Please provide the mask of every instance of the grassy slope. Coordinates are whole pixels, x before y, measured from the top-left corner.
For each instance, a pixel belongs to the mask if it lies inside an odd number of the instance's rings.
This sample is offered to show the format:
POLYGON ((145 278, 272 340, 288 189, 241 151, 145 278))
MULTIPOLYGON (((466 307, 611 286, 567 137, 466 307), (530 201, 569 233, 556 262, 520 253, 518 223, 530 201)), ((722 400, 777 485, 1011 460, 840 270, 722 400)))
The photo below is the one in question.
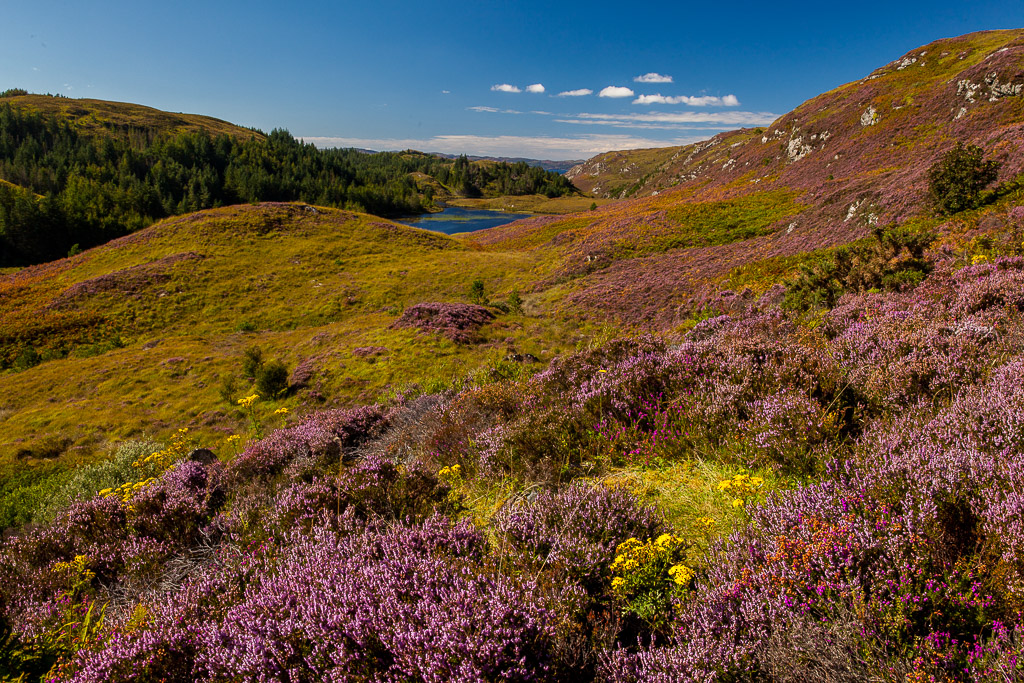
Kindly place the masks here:
POLYGON ((212 135, 225 134, 240 138, 253 136, 262 137, 260 133, 211 117, 192 114, 167 112, 136 104, 87 99, 77 99, 31 94, 0 99, 0 103, 33 110, 46 115, 57 114, 85 132, 96 134, 105 134, 112 128, 137 128, 176 134, 187 132, 204 131, 212 135))
MULTIPOLYGON (((1018 80, 1024 49, 1015 45, 1021 32, 991 32, 940 42, 910 54, 919 61, 885 66, 870 77, 815 98, 761 133, 748 130, 725 134, 676 160, 691 180, 655 195, 561 216, 540 216, 459 239, 403 228, 368 216, 290 206, 231 207, 167 220, 141 233, 66 260, 0 277, 0 352, 11 358, 25 345, 72 356, 0 378, 0 458, 48 434, 62 434, 86 446, 99 435, 119 438, 146 429, 158 433, 184 423, 219 436, 241 427, 243 417, 217 395, 221 376, 239 376, 241 351, 254 342, 292 367, 310 357, 318 368, 313 390, 338 402, 365 401, 402 383, 453 378, 505 355, 506 341, 545 359, 585 338, 595 326, 673 329, 704 308, 722 287, 763 291, 819 251, 863 237, 869 231, 868 214, 936 227, 938 219, 922 219, 920 177, 955 136, 985 144, 1004 156, 1004 176, 1021 173, 1024 155, 1018 154, 1024 97, 966 102, 956 93, 955 76, 983 82, 985 69, 1000 71, 1003 82, 1018 80), (440 338, 388 328, 403 307, 420 301, 465 301, 469 282, 478 276, 492 293, 525 292, 528 316, 504 316, 484 330, 489 344, 465 349, 440 338), (89 287, 94 293, 77 299, 64 292, 76 284, 113 273, 89 287), (379 345, 389 352, 368 360, 354 356, 353 348, 379 345), (875 125, 862 126, 859 119, 869 104, 880 114, 875 125), (119 335, 127 346, 85 358, 119 335), (788 152, 798 137, 811 151, 795 161, 788 152), (954 120, 961 102, 969 111, 954 120), (252 325, 258 332, 235 331, 252 325)), ((945 229, 967 240, 976 228, 957 219, 945 229)), ((1008 197, 991 212, 1002 223, 1015 197, 1008 197)), ((289 399, 289 405, 315 404, 311 390, 289 399)))
POLYGON ((460 348, 442 337, 388 328, 405 306, 424 301, 465 301, 471 279, 481 277, 492 297, 525 285, 536 267, 527 253, 473 250, 457 240, 360 214, 296 205, 267 205, 223 208, 169 219, 133 235, 64 260, 0 276, 0 336, 12 348, 34 329, 31 345, 43 353, 56 349, 70 354, 23 371, 0 374, 0 460, 49 435, 72 439, 87 451, 100 439, 129 437, 145 430, 157 435, 184 424, 217 439, 242 427, 242 416, 218 395, 222 376, 235 375, 243 391, 250 386, 239 370, 243 350, 254 343, 292 368, 309 357, 317 369, 312 388, 283 402, 283 406, 318 405, 314 391, 340 403, 371 400, 380 392, 412 382, 448 381, 505 355, 509 346, 546 358, 577 342, 588 331, 547 316, 527 302, 528 316, 502 316, 484 328, 485 344, 460 348), (355 356, 352 349, 383 346, 385 353, 369 359, 355 356), (126 346, 87 356, 118 335, 126 346))

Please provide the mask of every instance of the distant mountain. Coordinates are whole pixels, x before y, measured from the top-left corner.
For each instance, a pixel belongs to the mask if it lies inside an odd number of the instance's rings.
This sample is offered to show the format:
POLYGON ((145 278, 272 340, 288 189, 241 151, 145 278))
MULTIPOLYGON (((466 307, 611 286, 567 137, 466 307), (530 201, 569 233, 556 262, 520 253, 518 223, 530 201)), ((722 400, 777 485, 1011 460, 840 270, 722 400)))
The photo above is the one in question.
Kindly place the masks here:
MULTIPOLYGON (((533 167, 538 167, 545 170, 564 174, 572 168, 585 162, 582 160, 565 160, 561 161, 530 159, 532 158, 509 157, 479 156, 467 155, 468 161, 488 161, 510 163, 516 163, 523 162, 533 167)), ((461 155, 456 155, 434 152, 432 154, 446 158, 457 158, 461 155)))

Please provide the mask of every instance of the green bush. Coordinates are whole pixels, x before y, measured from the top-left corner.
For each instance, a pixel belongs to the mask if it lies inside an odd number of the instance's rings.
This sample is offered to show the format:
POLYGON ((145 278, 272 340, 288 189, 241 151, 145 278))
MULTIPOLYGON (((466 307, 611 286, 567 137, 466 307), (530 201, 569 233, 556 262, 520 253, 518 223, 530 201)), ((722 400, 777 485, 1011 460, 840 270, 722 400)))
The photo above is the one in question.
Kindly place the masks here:
POLYGON ((931 269, 931 265, 924 257, 924 252, 935 238, 935 233, 917 231, 895 226, 875 228, 873 239, 834 249, 801 267, 797 275, 786 283, 785 306, 796 310, 831 309, 843 294, 851 292, 882 291, 900 291, 912 288, 921 282, 931 269))
POLYGON ((984 149, 974 145, 965 146, 959 141, 955 147, 944 154, 945 155, 928 170, 929 193, 936 208, 942 214, 952 214, 978 206, 982 190, 997 178, 1000 164, 993 160, 984 160, 984 149))
POLYGON ((12 366, 15 371, 22 371, 41 364, 42 359, 39 353, 32 347, 26 347, 14 361, 12 366))
POLYGON ((262 397, 270 399, 281 397, 287 393, 289 373, 285 365, 276 359, 264 364, 257 373, 255 385, 257 393, 262 397))
POLYGON ((518 289, 514 289, 510 295, 507 301, 510 312, 517 315, 521 315, 524 311, 523 306, 524 302, 520 294, 518 289))
POLYGON ((484 282, 480 277, 472 281, 470 288, 469 297, 474 304, 481 305, 486 305, 489 301, 486 295, 484 282))
POLYGON ((245 349, 242 362, 242 367, 244 375, 251 378, 255 378, 258 374, 264 364, 263 352, 259 346, 254 345, 245 349))

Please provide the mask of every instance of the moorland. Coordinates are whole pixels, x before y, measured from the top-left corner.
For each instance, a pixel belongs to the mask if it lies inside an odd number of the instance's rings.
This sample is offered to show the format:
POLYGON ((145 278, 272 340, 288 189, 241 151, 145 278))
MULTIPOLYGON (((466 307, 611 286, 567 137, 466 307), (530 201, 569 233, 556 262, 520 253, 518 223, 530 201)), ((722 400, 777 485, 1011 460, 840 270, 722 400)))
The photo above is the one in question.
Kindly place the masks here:
POLYGON ((937 41, 804 103, 767 127, 736 130, 687 147, 608 153, 557 176, 524 164, 311 148, 279 130, 267 135, 211 119, 126 105, 7 92, 0 100, 0 224, 7 267, 0 276, 0 672, 13 680, 106 681, 1013 681, 1023 676, 1024 588, 1024 31, 991 31, 937 41), (555 197, 563 211, 455 237, 409 228, 380 215, 476 194, 496 206, 555 197))

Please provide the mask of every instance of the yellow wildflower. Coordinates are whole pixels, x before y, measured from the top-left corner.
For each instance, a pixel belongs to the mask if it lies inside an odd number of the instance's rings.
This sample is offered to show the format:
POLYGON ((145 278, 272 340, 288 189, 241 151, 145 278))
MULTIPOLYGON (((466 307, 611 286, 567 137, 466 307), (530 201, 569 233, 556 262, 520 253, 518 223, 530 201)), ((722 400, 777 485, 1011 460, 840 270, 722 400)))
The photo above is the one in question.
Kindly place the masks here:
POLYGON ((676 584, 684 586, 688 584, 694 576, 694 571, 687 566, 679 564, 680 565, 674 565, 667 571, 676 584))
POLYGON ((276 410, 275 409, 274 415, 283 415, 288 414, 289 410, 285 407, 282 407, 276 410))
POLYGON ((732 505, 735 508, 741 507, 744 505, 744 501, 738 498, 733 500, 732 505))

